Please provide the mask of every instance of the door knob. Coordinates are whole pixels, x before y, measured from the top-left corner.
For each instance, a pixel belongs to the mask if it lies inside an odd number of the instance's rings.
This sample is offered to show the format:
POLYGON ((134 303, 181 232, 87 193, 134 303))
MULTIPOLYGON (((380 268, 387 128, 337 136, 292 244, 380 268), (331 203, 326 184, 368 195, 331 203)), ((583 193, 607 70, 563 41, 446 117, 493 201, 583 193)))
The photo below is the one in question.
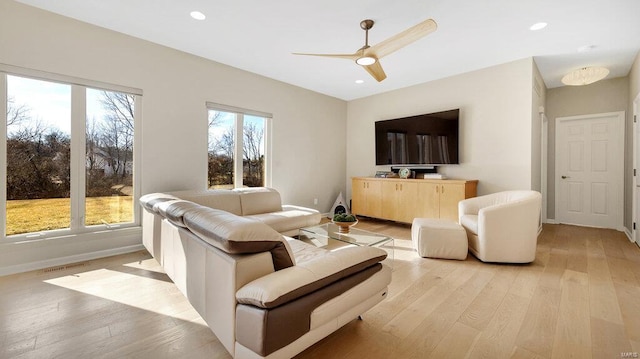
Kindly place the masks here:
POLYGON ((568 176, 564 176, 564 175, 560 177, 563 179, 571 178, 568 176))

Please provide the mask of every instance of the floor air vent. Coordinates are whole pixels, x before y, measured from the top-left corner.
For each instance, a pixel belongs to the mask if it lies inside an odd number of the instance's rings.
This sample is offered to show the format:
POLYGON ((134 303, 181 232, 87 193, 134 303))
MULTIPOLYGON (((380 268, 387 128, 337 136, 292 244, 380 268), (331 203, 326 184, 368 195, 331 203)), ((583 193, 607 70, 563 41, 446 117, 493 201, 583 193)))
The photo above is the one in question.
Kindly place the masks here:
POLYGON ((43 273, 47 273, 60 271, 73 268, 79 267, 83 267, 88 263, 74 263, 76 264, 71 264, 60 266, 47 268, 43 270, 43 273))

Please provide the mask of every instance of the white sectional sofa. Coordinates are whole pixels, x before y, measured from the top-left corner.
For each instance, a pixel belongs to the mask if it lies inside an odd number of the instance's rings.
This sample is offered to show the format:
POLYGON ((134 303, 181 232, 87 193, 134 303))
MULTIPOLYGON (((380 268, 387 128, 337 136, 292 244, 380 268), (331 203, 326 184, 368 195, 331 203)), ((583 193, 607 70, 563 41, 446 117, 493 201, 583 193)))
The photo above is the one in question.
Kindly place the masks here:
POLYGON ((333 250, 318 248, 286 236, 279 232, 292 233, 293 227, 317 224, 320 219, 318 212, 298 207, 272 206, 269 213, 267 204, 280 195, 273 189, 260 188, 248 190, 193 191, 147 194, 140 199, 143 209, 143 243, 206 322, 227 350, 236 358, 289 358, 294 356, 368 310, 385 298, 391 278, 391 269, 380 262, 386 257, 386 252, 378 248, 366 247, 344 247, 333 250))

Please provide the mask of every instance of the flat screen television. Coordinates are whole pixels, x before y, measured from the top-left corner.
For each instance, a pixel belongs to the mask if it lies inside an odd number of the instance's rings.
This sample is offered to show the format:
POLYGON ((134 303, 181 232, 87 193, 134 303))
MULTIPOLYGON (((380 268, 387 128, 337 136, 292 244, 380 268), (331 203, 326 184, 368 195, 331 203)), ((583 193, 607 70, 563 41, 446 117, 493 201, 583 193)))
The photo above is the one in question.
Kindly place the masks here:
POLYGON ((459 142, 459 109, 388 120, 376 121, 375 126, 376 165, 432 166, 450 164, 459 164, 458 146, 459 142))

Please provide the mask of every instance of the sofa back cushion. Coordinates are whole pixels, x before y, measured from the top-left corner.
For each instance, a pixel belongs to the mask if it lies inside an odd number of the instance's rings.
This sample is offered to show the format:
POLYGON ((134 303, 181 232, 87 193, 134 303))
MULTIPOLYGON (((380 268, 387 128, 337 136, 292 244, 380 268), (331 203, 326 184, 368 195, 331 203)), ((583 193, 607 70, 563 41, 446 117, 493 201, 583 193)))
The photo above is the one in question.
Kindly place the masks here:
POLYGON ((535 191, 527 190, 511 190, 509 191, 504 191, 491 194, 486 196, 488 198, 488 202, 482 207, 487 207, 493 205, 499 205, 530 200, 535 200, 539 193, 535 191))
POLYGON ((177 200, 178 198, 173 195, 165 193, 150 193, 140 197, 139 201, 143 208, 147 209, 150 212, 157 213, 154 208, 154 206, 161 202, 177 200))
POLYGON ((198 204, 193 202, 179 199, 160 202, 158 202, 153 208, 155 212, 166 219, 171 223, 177 226, 181 227, 186 228, 183 216, 188 210, 202 206, 198 204))
POLYGON ((282 211, 282 207, 280 194, 274 189, 262 187, 255 187, 253 188, 242 188, 234 189, 233 191, 239 194, 242 211, 242 215, 244 216, 282 211))
POLYGON ((282 235, 264 223, 248 218, 237 216, 227 212, 202 206, 198 206, 187 209, 182 216, 184 224, 190 231, 199 236, 202 240, 227 253, 233 254, 256 253, 270 251, 272 256, 275 270, 281 269, 293 266, 295 262, 292 254, 282 235))
POLYGON ((202 191, 188 190, 190 191, 169 192, 174 196, 184 200, 191 201, 204 206, 225 211, 237 215, 242 215, 242 209, 240 201, 240 197, 237 192, 230 190, 200 190, 202 191))

